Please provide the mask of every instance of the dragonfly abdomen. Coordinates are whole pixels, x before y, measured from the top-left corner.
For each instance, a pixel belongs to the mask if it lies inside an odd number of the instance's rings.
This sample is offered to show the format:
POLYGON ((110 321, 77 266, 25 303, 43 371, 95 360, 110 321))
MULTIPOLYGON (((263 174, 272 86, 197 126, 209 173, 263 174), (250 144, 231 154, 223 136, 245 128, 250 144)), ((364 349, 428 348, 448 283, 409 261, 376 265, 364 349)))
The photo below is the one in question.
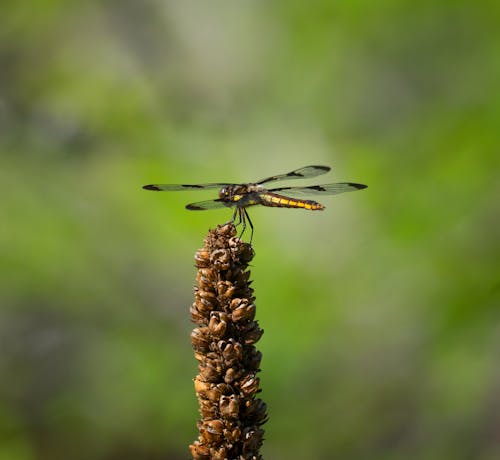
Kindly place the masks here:
POLYGON ((261 203, 262 205, 272 207, 300 208, 311 210, 323 210, 325 207, 321 204, 312 200, 303 200, 299 199, 291 198, 277 194, 268 192, 269 193, 263 193, 260 195, 261 203))

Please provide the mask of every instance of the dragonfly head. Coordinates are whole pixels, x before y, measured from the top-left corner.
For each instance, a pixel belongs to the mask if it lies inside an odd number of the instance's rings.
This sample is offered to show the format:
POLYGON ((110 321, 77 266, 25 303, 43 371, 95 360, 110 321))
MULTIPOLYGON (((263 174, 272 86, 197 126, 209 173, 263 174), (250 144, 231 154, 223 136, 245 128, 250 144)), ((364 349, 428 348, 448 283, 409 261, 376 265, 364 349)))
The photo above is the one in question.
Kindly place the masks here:
POLYGON ((230 199, 232 196, 232 190, 231 186, 224 186, 220 189, 219 194, 219 198, 223 200, 228 199, 230 199))

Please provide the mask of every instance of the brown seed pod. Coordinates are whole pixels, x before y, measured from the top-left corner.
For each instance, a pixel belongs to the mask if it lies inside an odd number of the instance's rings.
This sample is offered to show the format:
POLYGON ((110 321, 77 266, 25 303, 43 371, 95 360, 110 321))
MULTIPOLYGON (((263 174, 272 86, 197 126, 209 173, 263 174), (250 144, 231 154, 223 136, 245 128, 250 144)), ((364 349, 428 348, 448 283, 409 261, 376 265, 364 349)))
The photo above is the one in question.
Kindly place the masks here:
POLYGON ((207 314, 211 311, 215 309, 217 305, 217 300, 215 296, 207 291, 199 291, 195 293, 195 303, 197 310, 203 313, 207 314))
MULTIPOLYGON (((201 402, 200 405, 199 412, 203 419, 212 419, 218 416, 218 412, 215 406, 211 403, 203 405, 201 402)), ((207 401, 209 400, 205 400, 203 401, 207 401)))
POLYGON ((240 389, 242 393, 246 396, 255 394, 259 389, 259 384, 260 378, 256 377, 254 373, 249 373, 243 377, 240 381, 240 389))
POLYGON ((214 338, 221 338, 226 334, 228 315, 221 312, 210 312, 210 318, 208 327, 211 333, 214 338))
POLYGON ((207 445, 202 445, 199 441, 195 441, 194 443, 189 446, 191 453, 192 456, 194 460, 211 460, 210 449, 207 445))
POLYGON ((259 449, 262 443, 264 431, 259 428, 255 429, 247 428, 243 432, 243 452, 253 452, 259 449))
POLYGON ((246 321, 251 321, 254 319, 256 310, 255 305, 249 304, 245 302, 233 310, 231 317, 234 322, 246 321))
POLYGON ((237 308, 247 303, 246 299, 242 298, 235 298, 231 300, 229 307, 230 310, 233 311, 237 308))
POLYGON ((199 283, 200 279, 202 281, 209 285, 214 285, 217 281, 217 271, 210 267, 206 267, 208 268, 200 268, 198 271, 197 276, 196 278, 199 283))
POLYGON ((245 345, 252 345, 258 341, 261 337, 264 331, 263 330, 259 328, 258 323, 254 321, 251 322, 244 326, 245 330, 244 336, 245 338, 245 342, 244 340, 245 345))
POLYGON ((267 421, 267 415, 266 413, 267 409, 267 405, 260 399, 257 398, 252 400, 247 400, 243 409, 243 413, 246 418, 254 425, 261 425, 267 421))
POLYGON ((219 369, 210 365, 200 365, 199 368, 199 374, 204 381, 215 383, 219 381, 220 381, 221 375, 220 367, 219 369))
POLYGON ((222 280, 217 282, 216 287, 218 293, 221 298, 226 299, 231 299, 234 297, 234 293, 236 289, 236 288, 232 282, 227 280, 222 280))
POLYGON ((199 325, 206 325, 208 322, 207 314, 205 313, 200 312, 197 308, 197 306, 195 302, 190 308, 191 320, 195 323, 199 325))
POLYGON ((240 378, 244 373, 244 370, 240 368, 232 367, 228 369, 227 369, 225 374, 224 377, 224 381, 229 384, 240 378))
POLYGON ((246 348, 245 367, 250 370, 256 371, 259 369, 262 357, 262 353, 261 352, 256 350, 252 345, 252 347, 246 346, 246 348))
POLYGON ((194 385, 196 393, 202 395, 204 394, 211 389, 214 385, 213 383, 203 381, 200 376, 196 376, 194 379, 194 385))
POLYGON ((217 306, 218 302, 216 293, 210 290, 200 289, 199 289, 195 295, 195 299, 196 298, 196 294, 207 303, 211 305, 217 306))
POLYGON ((204 419, 212 419, 217 418, 218 413, 218 409, 216 405, 211 400, 200 397, 198 398, 199 404, 200 413, 204 419))
POLYGON ((213 460, 228 460, 228 449, 225 447, 220 447, 216 449, 214 448, 210 449, 210 459, 213 460))
POLYGON ((233 394, 228 396, 222 395, 219 401, 219 409, 221 414, 224 418, 233 419, 237 419, 239 415, 239 411, 240 399, 238 396, 233 394))
POLYGON ((200 328, 195 328, 191 333, 191 341, 196 351, 208 351, 211 341, 209 334, 209 327, 202 327, 200 328))
POLYGON ((210 263, 218 270, 229 270, 231 263, 231 255, 229 251, 225 249, 217 249, 210 253, 210 263))
POLYGON ((224 424, 221 420, 203 420, 200 425, 199 430, 202 437, 209 443, 214 443, 219 442, 221 437, 223 436, 224 424))
POLYGON ((243 348, 241 344, 237 342, 232 338, 227 341, 219 341, 217 345, 220 350, 222 354, 222 357, 227 366, 233 366, 237 363, 242 362, 243 352, 243 348))
POLYGON ((208 251, 204 249, 197 251, 195 255, 195 262, 197 267, 199 268, 206 267, 210 265, 210 255, 209 251, 208 251))
POLYGON ((229 385, 222 383, 218 383, 220 384, 213 385, 210 389, 205 392, 206 399, 209 399, 213 403, 218 405, 219 400, 222 395, 230 394, 232 388, 228 386, 229 385))
POLYGON ((241 435, 241 430, 238 426, 227 429, 224 429, 223 433, 226 440, 231 443, 236 443, 240 441, 241 435))

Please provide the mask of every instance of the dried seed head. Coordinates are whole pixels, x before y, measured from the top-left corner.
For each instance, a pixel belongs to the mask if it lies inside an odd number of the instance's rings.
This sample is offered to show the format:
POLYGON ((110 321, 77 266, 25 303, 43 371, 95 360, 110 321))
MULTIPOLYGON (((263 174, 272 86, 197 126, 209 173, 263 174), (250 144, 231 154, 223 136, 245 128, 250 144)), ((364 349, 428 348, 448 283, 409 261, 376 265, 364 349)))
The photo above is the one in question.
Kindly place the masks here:
POLYGON ((234 225, 228 224, 210 232, 205 240, 205 246, 196 253, 195 260, 198 271, 196 278, 195 301, 190 310, 192 321, 198 325, 191 334, 195 357, 198 362, 199 375, 193 380, 199 403, 201 419, 198 423, 199 437, 190 447, 192 457, 196 460, 216 459, 262 460, 259 453, 263 432, 260 427, 267 419, 265 404, 254 396, 259 391, 259 378, 255 375, 259 370, 262 354, 256 350, 254 345, 260 338, 263 332, 254 319, 256 312, 254 290, 250 287, 248 265, 254 254, 251 246, 237 238, 234 225))

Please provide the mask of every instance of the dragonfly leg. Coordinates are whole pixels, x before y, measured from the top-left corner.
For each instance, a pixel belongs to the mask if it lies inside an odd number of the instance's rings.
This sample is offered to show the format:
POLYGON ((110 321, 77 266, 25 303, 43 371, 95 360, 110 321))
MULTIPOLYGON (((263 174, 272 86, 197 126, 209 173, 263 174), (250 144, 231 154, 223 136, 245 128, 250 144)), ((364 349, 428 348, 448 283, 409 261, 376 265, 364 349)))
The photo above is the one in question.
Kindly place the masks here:
POLYGON ((239 219, 239 224, 242 224, 242 229, 239 237, 241 238, 246 228, 246 222, 245 215, 246 213, 245 208, 236 208, 238 209, 239 219))
POLYGON ((253 225, 248 213, 244 207, 235 207, 231 220, 227 223, 232 223, 236 226, 242 225, 241 232, 238 238, 242 238, 247 226, 247 220, 251 230, 250 242, 252 241, 254 229, 253 225))
POLYGON ((247 208, 243 208, 244 215, 246 219, 245 222, 247 220, 251 229, 250 242, 251 244, 252 240, 254 231, 254 228, 252 222, 246 209, 247 208))
MULTIPOLYGON (((236 218, 238 210, 236 207, 233 213, 232 218, 226 223, 230 224, 231 223, 235 223, 236 218)), ((239 224, 234 224, 237 225, 239 224)))

